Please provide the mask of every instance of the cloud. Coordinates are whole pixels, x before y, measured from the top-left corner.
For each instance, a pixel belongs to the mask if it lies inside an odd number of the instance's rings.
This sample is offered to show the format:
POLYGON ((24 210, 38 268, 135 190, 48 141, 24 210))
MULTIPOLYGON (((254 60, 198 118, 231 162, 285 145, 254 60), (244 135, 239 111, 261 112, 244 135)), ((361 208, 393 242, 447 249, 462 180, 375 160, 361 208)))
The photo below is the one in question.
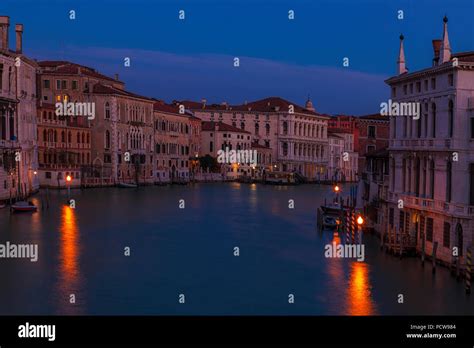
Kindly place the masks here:
POLYGON ((210 102, 221 102, 240 103, 270 96, 280 96, 302 105, 309 94, 316 109, 321 112, 335 114, 365 114, 377 112, 381 101, 388 99, 388 88, 383 82, 388 76, 366 73, 343 67, 315 66, 305 66, 252 57, 239 57, 240 67, 234 67, 234 57, 226 55, 208 54, 196 54, 190 55, 157 51, 94 47, 86 47, 68 46, 59 56, 53 52, 43 51, 31 52, 33 57, 41 59, 62 59, 72 61, 95 68, 101 72, 110 76, 119 72, 121 80, 125 81, 127 89, 137 93, 170 101, 174 99, 190 99, 199 100, 204 97, 210 102), (131 57, 131 68, 123 67, 124 57, 131 57))

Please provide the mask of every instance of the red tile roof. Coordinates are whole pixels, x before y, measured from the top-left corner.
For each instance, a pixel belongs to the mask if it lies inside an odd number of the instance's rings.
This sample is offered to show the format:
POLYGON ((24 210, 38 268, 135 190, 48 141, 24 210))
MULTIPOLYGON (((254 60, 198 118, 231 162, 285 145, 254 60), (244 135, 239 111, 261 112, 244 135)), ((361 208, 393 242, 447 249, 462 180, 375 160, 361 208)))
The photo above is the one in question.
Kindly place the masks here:
POLYGON ((255 142, 251 144, 251 147, 254 148, 267 149, 269 150, 270 148, 266 146, 259 144, 255 142))
POLYGON ((389 117, 387 116, 382 115, 378 114, 373 114, 369 115, 360 116, 357 118, 364 120, 372 120, 389 121, 389 117))
POLYGON ((178 114, 182 116, 183 115, 179 113, 179 105, 177 104, 167 104, 163 101, 161 100, 157 100, 154 104, 154 111, 160 111, 169 113, 178 114))
POLYGON ((219 104, 205 104, 198 102, 186 100, 182 101, 174 101, 174 103, 185 105, 186 108, 197 110, 213 110, 234 111, 247 112, 251 111, 262 112, 287 112, 290 105, 293 105, 295 113, 301 113, 310 115, 327 116, 308 110, 301 106, 279 97, 269 97, 263 99, 239 105, 219 104))
POLYGON ((102 83, 98 83, 93 85, 92 93, 97 94, 104 94, 121 95, 140 99, 144 99, 148 101, 153 101, 152 99, 147 97, 136 94, 120 89, 111 86, 100 84, 102 83))
POLYGON ((79 73, 88 76, 99 79, 105 79, 103 80, 113 81, 117 83, 124 84, 122 81, 109 77, 98 72, 94 69, 89 67, 74 63, 66 61, 41 61, 37 64, 42 68, 48 68, 43 72, 48 74, 69 75, 79 75, 79 73))
POLYGON ((203 121, 202 124, 202 131, 222 131, 240 133, 252 134, 249 132, 225 123, 221 122, 203 121), (216 128, 216 126, 218 126, 218 130, 216 128))

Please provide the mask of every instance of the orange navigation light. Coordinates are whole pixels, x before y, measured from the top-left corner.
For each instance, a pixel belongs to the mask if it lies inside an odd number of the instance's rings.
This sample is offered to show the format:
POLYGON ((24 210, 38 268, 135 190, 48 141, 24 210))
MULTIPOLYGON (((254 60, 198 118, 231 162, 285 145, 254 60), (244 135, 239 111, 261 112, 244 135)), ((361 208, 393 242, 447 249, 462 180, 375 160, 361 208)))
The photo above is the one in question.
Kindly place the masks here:
POLYGON ((363 217, 359 215, 357 219, 357 223, 358 225, 362 225, 364 222, 364 221, 363 217))
POLYGON ((337 194, 340 190, 339 186, 337 185, 335 185, 334 190, 337 194))
POLYGON ((37 171, 34 171, 33 174, 36 175, 37 175, 37 171))
POLYGON ((72 179, 70 175, 67 175, 66 180, 67 182, 71 182, 72 179))

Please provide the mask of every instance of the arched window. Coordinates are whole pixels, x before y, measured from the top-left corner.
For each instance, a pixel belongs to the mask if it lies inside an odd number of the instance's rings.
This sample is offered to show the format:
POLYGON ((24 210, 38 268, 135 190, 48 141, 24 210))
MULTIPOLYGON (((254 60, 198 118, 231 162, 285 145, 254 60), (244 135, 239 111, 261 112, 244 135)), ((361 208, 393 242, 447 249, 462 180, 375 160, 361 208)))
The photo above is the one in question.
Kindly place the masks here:
POLYGON ((47 136, 47 131, 45 130, 43 130, 43 141, 47 142, 48 141, 47 136))
POLYGON ((55 129, 54 134, 54 142, 57 142, 57 132, 55 129))
POLYGON ((267 123, 265 127, 266 129, 266 135, 269 136, 270 134, 270 124, 267 123))
POLYGON ((106 119, 110 119, 110 105, 107 101, 105 104, 105 117, 106 119))
POLYGON ((243 122, 241 122, 240 128, 243 130, 245 130, 245 123, 243 122))
POLYGON ((288 124, 285 120, 283 123, 283 135, 287 135, 288 133, 288 124))
POLYGON ((449 124, 448 127, 448 135, 451 139, 453 137, 454 119, 454 108, 453 101, 451 100, 449 100, 448 109, 448 120, 449 124))
POLYGON ((434 103, 432 103, 432 134, 431 134, 434 139, 436 136, 436 104, 434 103))
POLYGON ((68 135, 68 143, 71 143, 72 141, 72 134, 69 130, 68 135))
POLYGON ((107 130, 106 129, 105 136, 105 148, 108 149, 110 148, 110 132, 107 130))
POLYGON ((81 139, 82 137, 81 141, 82 139, 82 143, 85 143, 85 133, 82 133, 81 139))
POLYGON ((282 148, 283 146, 283 156, 287 156, 288 154, 288 143, 284 142, 282 148))
POLYGON ((255 123, 255 135, 257 135, 258 137, 259 133, 259 124, 257 123, 255 123))
POLYGON ((420 195, 420 157, 417 157, 415 161, 415 193, 418 198, 420 195))
POLYGON ((461 225, 461 224, 458 223, 456 227, 456 244, 458 248, 458 254, 459 256, 463 256, 463 229, 461 225))
POLYGON ((87 142, 89 145, 90 141, 90 134, 87 134, 87 142))
POLYGON ((65 133, 63 130, 61 133, 61 142, 64 143, 65 143, 65 133))
POLYGON ((81 141, 80 134, 81 133, 77 132, 76 137, 76 142, 79 144, 81 141))

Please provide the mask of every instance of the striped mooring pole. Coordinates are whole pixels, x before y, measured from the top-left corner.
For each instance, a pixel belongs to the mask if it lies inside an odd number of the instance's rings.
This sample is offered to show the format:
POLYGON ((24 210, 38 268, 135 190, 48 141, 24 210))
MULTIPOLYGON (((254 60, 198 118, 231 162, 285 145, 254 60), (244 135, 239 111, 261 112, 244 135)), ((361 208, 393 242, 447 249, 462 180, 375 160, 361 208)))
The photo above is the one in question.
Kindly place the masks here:
POLYGON ((352 236, 351 241, 352 239, 352 244, 355 244, 356 242, 356 235, 357 229, 356 218, 356 214, 355 210, 352 210, 351 218, 352 236))
POLYGON ((467 249, 466 258, 466 294, 470 294, 471 292, 471 286, 472 258, 472 248, 468 247, 467 249))
POLYGON ((350 212, 348 208, 346 211, 346 225, 345 223, 346 231, 346 236, 345 241, 346 239, 346 244, 350 243, 350 212))

